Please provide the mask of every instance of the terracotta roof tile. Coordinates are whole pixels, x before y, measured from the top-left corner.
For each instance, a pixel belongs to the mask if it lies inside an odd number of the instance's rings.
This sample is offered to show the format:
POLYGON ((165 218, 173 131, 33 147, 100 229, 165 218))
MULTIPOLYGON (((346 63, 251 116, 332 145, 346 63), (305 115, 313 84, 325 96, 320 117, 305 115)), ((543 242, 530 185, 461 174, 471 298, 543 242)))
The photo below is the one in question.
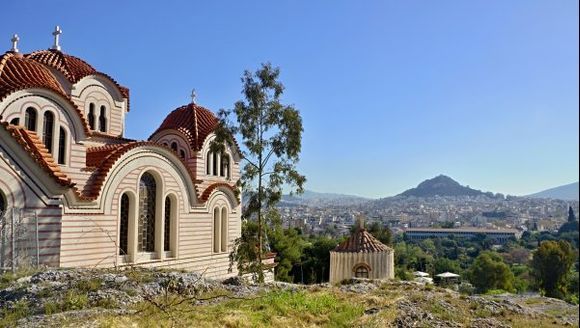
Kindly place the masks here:
POLYGON ((383 244, 368 232, 364 229, 358 228, 349 238, 341 243, 335 247, 334 252, 384 252, 392 249, 383 244))
POLYGON ((165 146, 157 143, 145 141, 136 141, 122 144, 114 144, 97 147, 92 147, 87 149, 86 158, 87 167, 95 168, 94 172, 85 187, 80 193, 81 198, 88 200, 94 200, 98 198, 106 178, 111 169, 118 160, 127 152, 135 148, 143 146, 152 146, 170 151, 176 155, 175 157, 182 162, 187 169, 190 177, 196 187, 196 192, 199 200, 199 194, 197 188, 197 181, 194 173, 184 161, 178 156, 176 152, 165 146))
POLYGON ((60 169, 59 165, 55 163, 51 155, 42 142, 34 132, 26 130, 24 127, 11 125, 5 122, 0 123, 0 124, 23 148, 26 153, 47 173, 59 184, 66 187, 72 187, 75 185, 60 169))
MULTIPOLYGON (((207 201, 211 195, 216 189, 220 187, 224 187, 230 189, 235 195, 239 195, 237 189, 235 185, 230 185, 226 183, 222 182, 218 182, 210 185, 204 190, 200 198, 201 202, 207 202, 207 201)), ((239 198, 238 201, 239 203, 239 198)))
POLYGON ((63 97, 75 110, 81 118, 83 122, 85 133, 89 134, 90 130, 86 119, 83 112, 72 102, 70 98, 63 89, 52 72, 41 64, 26 58, 21 55, 7 52, 0 59, 0 101, 10 94, 16 91, 33 88, 47 89, 56 93, 63 97))
POLYGON ((187 105, 177 108, 168 115, 157 130, 152 135, 152 136, 163 130, 170 129, 178 130, 186 136, 193 150, 199 151, 208 135, 218 126, 218 120, 211 111, 203 107, 191 103, 187 105))

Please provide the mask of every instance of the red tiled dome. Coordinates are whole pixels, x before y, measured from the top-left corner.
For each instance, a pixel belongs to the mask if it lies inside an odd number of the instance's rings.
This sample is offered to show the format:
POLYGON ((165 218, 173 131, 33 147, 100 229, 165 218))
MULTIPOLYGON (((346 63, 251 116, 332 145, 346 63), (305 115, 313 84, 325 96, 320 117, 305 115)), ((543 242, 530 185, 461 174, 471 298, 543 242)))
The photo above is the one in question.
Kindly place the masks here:
POLYGON ((335 247, 334 252, 364 252, 368 253, 373 252, 384 252, 390 250, 390 248, 383 244, 363 228, 358 228, 349 238, 341 243, 335 247))
POLYGON ((59 71, 73 84, 77 82, 88 75, 95 74, 97 71, 89 64, 79 58, 65 54, 58 50, 49 49, 51 50, 45 50, 37 51, 27 55, 25 57, 31 59, 47 66, 55 68, 59 71))
POLYGON ((180 107, 171 112, 165 119, 157 130, 152 135, 152 136, 164 130, 173 129, 183 133, 187 138, 193 150, 199 151, 208 135, 218 126, 218 120, 212 112, 205 108, 192 103, 191 104, 180 107))
POLYGON ((34 61, 25 58, 20 55, 9 52, 0 57, 0 100, 9 94, 15 91, 32 88, 42 88, 51 90, 63 96, 68 99, 68 97, 60 85, 56 78, 49 69, 34 61))

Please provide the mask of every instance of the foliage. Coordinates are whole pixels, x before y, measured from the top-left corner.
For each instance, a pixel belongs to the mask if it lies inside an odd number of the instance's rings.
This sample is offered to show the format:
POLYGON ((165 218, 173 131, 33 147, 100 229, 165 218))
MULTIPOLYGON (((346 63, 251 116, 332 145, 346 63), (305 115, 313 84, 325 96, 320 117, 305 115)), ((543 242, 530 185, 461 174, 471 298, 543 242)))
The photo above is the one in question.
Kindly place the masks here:
POLYGON ((576 256, 570 244, 565 241, 544 241, 534 253, 532 262, 533 274, 538 283, 539 287, 545 292, 546 296, 559 298, 563 298, 566 294, 566 286, 568 282, 568 277, 576 256))
POLYGON ((235 262, 240 275, 248 273, 253 274, 256 280, 262 272, 262 267, 261 262, 256 262, 255 259, 258 258, 258 250, 259 246, 258 239, 258 226, 257 222, 246 220, 242 222, 241 234, 240 237, 235 240, 232 251, 229 255, 230 263, 230 273, 235 262))
POLYGON ((275 269, 275 277, 277 281, 293 282, 295 278, 291 275, 293 266, 301 262, 301 258, 305 245, 305 241, 303 240, 299 230, 295 228, 283 229, 280 225, 276 225, 269 234, 270 245, 272 251, 277 253, 276 262, 277 260, 277 265, 275 269))
POLYGON ((329 280, 330 264, 330 251, 335 248, 338 243, 336 239, 321 236, 311 238, 305 248, 299 264, 294 266, 293 272, 296 282, 308 284, 325 282, 329 280))
POLYGON ((480 293, 485 292, 491 289, 500 289, 512 292, 514 291, 513 284, 514 280, 514 276, 507 265, 505 264, 500 256, 492 252, 482 252, 475 260, 470 269, 469 273, 470 281, 480 293))
POLYGON ((370 233, 382 243, 386 245, 391 245, 392 243, 392 233, 388 226, 381 225, 379 222, 374 222, 367 227, 367 231, 370 233))
POLYGON ((462 272, 463 271, 458 262, 447 258, 440 257, 440 258, 435 259, 433 266, 433 272, 435 273, 452 272, 457 274, 461 274, 462 272))
POLYGON ((283 186, 290 187, 301 193, 306 179, 295 170, 299 158, 303 128, 300 114, 293 106, 283 105, 280 100, 285 87, 279 80, 279 69, 266 62, 254 74, 246 70, 242 78, 244 99, 236 102, 233 110, 220 110, 219 115, 220 124, 215 131, 216 137, 211 146, 213 151, 223 152, 226 144, 235 148, 234 135, 239 133, 246 151, 241 154, 246 163, 243 167, 240 180, 242 187, 248 198, 242 216, 247 219, 256 218, 257 224, 257 251, 254 257, 247 257, 255 252, 246 252, 243 257, 233 256, 254 262, 245 266, 257 275, 259 281, 263 281, 262 262, 264 248, 264 209, 275 210, 274 205, 281 199, 283 186), (229 118, 233 111, 237 123, 230 122, 229 118))

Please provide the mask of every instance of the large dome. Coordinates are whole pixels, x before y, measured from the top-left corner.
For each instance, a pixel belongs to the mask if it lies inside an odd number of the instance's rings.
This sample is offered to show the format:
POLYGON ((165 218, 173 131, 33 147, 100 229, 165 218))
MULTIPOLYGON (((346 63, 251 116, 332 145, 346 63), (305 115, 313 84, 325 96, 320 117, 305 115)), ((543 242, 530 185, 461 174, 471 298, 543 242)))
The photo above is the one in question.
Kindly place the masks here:
POLYGON ((70 55, 65 54, 58 50, 49 49, 51 50, 43 50, 34 52, 25 56, 28 58, 34 60, 40 63, 58 70, 73 84, 85 77, 96 73, 97 71, 90 65, 81 59, 70 55))
POLYGON ((209 110, 193 103, 180 107, 174 110, 167 116, 158 129, 154 132, 152 136, 164 130, 174 129, 185 135, 192 149, 198 152, 202 147, 203 143, 209 134, 214 131, 218 124, 218 120, 214 114, 209 110))
POLYGON ((32 88, 40 88, 52 90, 68 99, 65 92, 55 77, 49 69, 38 63, 11 52, 8 52, 0 57, 0 100, 9 94, 16 91, 32 88))

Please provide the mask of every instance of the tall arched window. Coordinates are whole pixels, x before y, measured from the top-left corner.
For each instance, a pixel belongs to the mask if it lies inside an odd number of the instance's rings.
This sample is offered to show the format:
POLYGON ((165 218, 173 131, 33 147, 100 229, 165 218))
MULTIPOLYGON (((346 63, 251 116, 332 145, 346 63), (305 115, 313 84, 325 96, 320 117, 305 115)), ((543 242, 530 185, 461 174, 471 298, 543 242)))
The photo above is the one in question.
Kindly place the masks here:
POLYGON ((229 155, 228 155, 224 153, 222 156, 221 161, 221 170, 220 175, 229 179, 230 175, 230 164, 229 155))
POLYGON ((129 196, 125 193, 121 196, 120 213, 120 218, 119 241, 119 255, 128 255, 128 235, 129 213, 130 203, 129 196))
POLYGON ((217 152, 213 152, 212 155, 212 159, 213 163, 212 168, 212 175, 217 175, 219 174, 218 167, 218 154, 217 152))
POLYGON ((54 119, 54 115, 52 112, 48 111, 44 113, 44 121, 43 134, 44 144, 47 150, 51 153, 53 152, 53 141, 54 119))
POLYGON ((19 118, 15 118, 11 120, 10 123, 12 125, 18 125, 20 124, 20 120, 19 118))
POLYGON ((141 178, 139 185, 139 205, 138 240, 138 250, 142 252, 154 252, 155 234, 156 192, 156 183, 154 177, 148 173, 144 173, 141 178))
POLYGON ((212 152, 208 151, 206 158, 206 174, 209 175, 211 174, 211 164, 212 152))
POLYGON ((186 155, 184 150, 182 149, 178 152, 180 153, 180 157, 183 159, 185 159, 186 155))
POLYGON ((221 223, 221 252, 225 252, 227 249, 228 234, 227 231, 228 230, 227 223, 228 222, 227 217, 227 210, 224 206, 221 211, 221 219, 220 217, 221 223))
POLYGON ((172 142, 171 145, 171 149, 176 152, 177 152, 178 148, 178 146, 176 142, 172 142))
POLYGON ((104 132, 106 132, 106 125, 107 121, 106 116, 106 108, 103 104, 100 108, 99 121, 99 131, 104 132))
POLYGON ((214 228, 213 245, 213 252, 217 254, 220 250, 220 210, 216 207, 213 212, 213 224, 214 228))
POLYGON ((59 130, 59 134, 58 155, 58 164, 65 164, 66 158, 66 132, 64 128, 60 126, 59 130))
POLYGON ((172 208, 171 199, 168 195, 165 199, 165 215, 164 220, 165 218, 164 227, 164 251, 170 251, 171 245, 170 241, 171 231, 171 220, 172 216, 171 209, 172 208))
POLYGON ((96 129, 95 122, 95 116, 96 118, 95 111, 95 105, 94 103, 90 103, 89 106, 89 111, 88 116, 89 126, 91 130, 95 130, 96 129))
POLYGON ((37 131, 37 113, 36 109, 32 107, 28 107, 25 112, 25 125, 27 130, 33 131, 37 131))

